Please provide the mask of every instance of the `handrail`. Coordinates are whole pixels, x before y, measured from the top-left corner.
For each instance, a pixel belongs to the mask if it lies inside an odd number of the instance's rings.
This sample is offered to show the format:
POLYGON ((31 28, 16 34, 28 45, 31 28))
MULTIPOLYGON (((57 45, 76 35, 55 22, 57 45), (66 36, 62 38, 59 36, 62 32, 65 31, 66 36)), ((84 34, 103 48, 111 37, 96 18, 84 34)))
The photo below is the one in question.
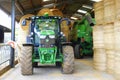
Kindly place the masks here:
MULTIPOLYGON (((6 72, 11 68, 9 62, 10 64, 10 55, 11 49, 9 45, 4 43, 0 43, 0 76, 6 72)), ((15 64, 17 64, 17 60, 16 59, 15 64)))
POLYGON ((4 43, 0 43, 0 46, 10 46, 8 44, 4 43))
POLYGON ((0 43, 0 66, 10 60, 10 46, 9 45, 4 43, 0 43))

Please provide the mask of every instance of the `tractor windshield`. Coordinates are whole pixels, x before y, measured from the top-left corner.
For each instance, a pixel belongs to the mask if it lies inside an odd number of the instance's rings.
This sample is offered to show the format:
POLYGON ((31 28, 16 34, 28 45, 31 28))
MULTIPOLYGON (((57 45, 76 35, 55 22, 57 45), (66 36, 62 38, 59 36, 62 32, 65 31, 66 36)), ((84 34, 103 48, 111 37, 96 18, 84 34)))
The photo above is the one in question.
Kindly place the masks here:
POLYGON ((37 29, 41 30, 39 31, 44 30, 53 30, 58 29, 56 27, 58 26, 56 25, 56 23, 57 25, 56 20, 52 19, 37 19, 36 21, 36 25, 37 29))

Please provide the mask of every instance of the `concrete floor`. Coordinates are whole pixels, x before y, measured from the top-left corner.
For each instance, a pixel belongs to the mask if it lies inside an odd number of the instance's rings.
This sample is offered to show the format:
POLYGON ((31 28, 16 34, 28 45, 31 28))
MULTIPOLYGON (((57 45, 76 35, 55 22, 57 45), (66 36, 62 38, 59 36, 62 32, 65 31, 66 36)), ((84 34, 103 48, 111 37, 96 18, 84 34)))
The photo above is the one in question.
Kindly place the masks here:
POLYGON ((22 76, 20 73, 20 69, 18 65, 13 69, 12 69, 2 76, 1 75, 0 80, 115 80, 113 76, 109 74, 105 73, 107 72, 102 72, 94 70, 92 66, 92 59, 88 58, 88 59, 75 60, 75 70, 73 74, 62 74, 60 70, 60 68, 53 67, 35 68, 34 70, 34 74, 32 75, 26 76, 22 76))

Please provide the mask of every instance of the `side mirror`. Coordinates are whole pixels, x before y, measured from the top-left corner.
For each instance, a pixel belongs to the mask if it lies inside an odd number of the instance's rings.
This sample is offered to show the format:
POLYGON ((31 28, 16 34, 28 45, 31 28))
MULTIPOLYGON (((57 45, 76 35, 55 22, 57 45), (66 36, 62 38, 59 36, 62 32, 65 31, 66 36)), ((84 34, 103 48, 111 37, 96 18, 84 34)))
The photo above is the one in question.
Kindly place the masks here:
POLYGON ((27 23, 25 18, 23 21, 22 19, 22 26, 26 26, 27 23))

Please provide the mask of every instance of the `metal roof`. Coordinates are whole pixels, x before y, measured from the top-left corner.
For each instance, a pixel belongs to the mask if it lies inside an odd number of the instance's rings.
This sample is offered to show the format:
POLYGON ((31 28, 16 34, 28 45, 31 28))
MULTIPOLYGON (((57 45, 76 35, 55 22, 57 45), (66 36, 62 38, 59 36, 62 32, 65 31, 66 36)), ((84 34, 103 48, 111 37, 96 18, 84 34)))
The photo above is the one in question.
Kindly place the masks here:
MULTIPOLYGON (((26 14, 31 13, 36 15, 40 9, 47 7, 48 8, 54 8, 56 5, 56 8, 60 9, 63 13, 65 17, 70 17, 77 12, 77 10, 81 8, 81 9, 85 9, 86 8, 82 8, 82 6, 83 4, 91 6, 93 6, 93 3, 95 3, 89 0, 46 0, 48 1, 40 0, 15 0, 15 4, 16 8, 15 10, 16 20, 17 20, 19 21, 22 16, 26 14), (48 6, 45 6, 46 5, 48 6)), ((6 13, 11 14, 11 0, 0 0, 0 8, 4 10, 6 13)))

